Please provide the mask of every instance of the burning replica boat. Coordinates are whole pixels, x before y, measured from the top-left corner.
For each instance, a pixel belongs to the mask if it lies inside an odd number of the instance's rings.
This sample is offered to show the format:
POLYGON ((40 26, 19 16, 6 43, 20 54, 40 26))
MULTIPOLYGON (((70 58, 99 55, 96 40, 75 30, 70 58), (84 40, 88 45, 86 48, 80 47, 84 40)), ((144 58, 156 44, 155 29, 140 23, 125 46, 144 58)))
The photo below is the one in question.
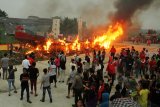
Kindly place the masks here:
POLYGON ((55 40, 51 39, 44 39, 44 44, 40 44, 33 48, 29 48, 32 49, 25 53, 28 54, 32 52, 39 51, 40 51, 44 53, 49 53, 47 54, 54 52, 54 53, 62 51, 62 50, 67 54, 72 55, 70 54, 81 53, 85 53, 87 51, 92 51, 90 50, 95 49, 99 50, 102 49, 106 49, 110 48, 111 43, 117 38, 122 35, 123 35, 123 27, 121 23, 116 23, 115 25, 111 25, 107 28, 105 32, 104 31, 101 35, 97 35, 95 39, 92 41, 87 40, 85 41, 80 41, 78 35, 75 40, 71 42, 66 41, 65 37, 64 39, 55 40))

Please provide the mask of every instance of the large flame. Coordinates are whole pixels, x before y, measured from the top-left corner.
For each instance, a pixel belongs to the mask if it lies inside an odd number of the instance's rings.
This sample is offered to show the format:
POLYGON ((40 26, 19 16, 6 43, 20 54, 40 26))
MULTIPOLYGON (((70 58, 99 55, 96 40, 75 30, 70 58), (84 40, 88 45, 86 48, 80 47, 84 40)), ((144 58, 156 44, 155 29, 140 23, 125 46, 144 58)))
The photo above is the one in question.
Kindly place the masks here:
POLYGON ((63 40, 60 39, 57 41, 61 43, 61 45, 65 45, 66 44, 66 40, 65 42, 66 39, 63 39, 63 40))
POLYGON ((103 48, 108 49, 112 41, 113 41, 119 36, 123 34, 123 29, 122 24, 118 23, 117 23, 114 25, 109 26, 109 27, 106 33, 105 33, 101 36, 102 35, 98 35, 98 37, 94 40, 93 44, 94 43, 95 46, 97 44, 101 47, 105 47, 103 48))
POLYGON ((43 46, 46 51, 48 51, 50 47, 53 42, 49 39, 48 39, 46 43, 47 44, 43 46))
POLYGON ((81 48, 80 49, 81 45, 79 42, 79 38, 78 36, 74 42, 73 42, 72 46, 72 50, 78 50, 78 52, 81 48))
POLYGON ((88 49, 89 47, 89 45, 90 41, 89 43, 88 38, 85 43, 86 48, 88 49))
POLYGON ((63 44, 65 47, 65 52, 68 53, 69 53, 70 49, 69 50, 69 45, 70 44, 66 43, 66 38, 62 39, 64 40, 59 39, 58 42, 60 42, 62 46, 63 44))

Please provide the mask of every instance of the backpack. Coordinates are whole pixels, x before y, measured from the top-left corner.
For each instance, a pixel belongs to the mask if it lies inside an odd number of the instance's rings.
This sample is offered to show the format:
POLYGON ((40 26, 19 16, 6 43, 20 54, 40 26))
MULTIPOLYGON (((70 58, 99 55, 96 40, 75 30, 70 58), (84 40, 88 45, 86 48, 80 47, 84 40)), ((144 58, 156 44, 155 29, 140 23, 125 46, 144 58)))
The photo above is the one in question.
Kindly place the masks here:
POLYGON ((63 54, 60 58, 60 62, 66 63, 64 62, 66 62, 66 58, 63 54))

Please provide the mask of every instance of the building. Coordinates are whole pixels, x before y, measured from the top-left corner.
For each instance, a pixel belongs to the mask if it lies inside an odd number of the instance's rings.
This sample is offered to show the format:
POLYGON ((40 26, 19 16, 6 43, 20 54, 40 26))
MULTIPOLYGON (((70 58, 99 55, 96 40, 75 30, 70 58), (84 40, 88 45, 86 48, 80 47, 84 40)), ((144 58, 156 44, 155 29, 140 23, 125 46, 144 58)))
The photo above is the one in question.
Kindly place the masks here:
POLYGON ((54 39, 58 39, 58 37, 60 33, 60 19, 58 18, 53 18, 52 21, 53 19, 52 27, 52 31, 53 37, 54 39))
POLYGON ((17 25, 18 26, 23 26, 24 28, 24 32, 33 36, 41 36, 46 37, 48 33, 50 33, 52 31, 53 23, 52 25, 53 21, 50 17, 50 19, 48 18, 41 18, 34 16, 29 16, 29 17, 25 19, 17 18, 9 18, 1 17, 0 20, 0 43, 2 44, 9 43, 13 43, 15 42, 14 37, 17 25), (11 35, 13 36, 10 36, 11 35))

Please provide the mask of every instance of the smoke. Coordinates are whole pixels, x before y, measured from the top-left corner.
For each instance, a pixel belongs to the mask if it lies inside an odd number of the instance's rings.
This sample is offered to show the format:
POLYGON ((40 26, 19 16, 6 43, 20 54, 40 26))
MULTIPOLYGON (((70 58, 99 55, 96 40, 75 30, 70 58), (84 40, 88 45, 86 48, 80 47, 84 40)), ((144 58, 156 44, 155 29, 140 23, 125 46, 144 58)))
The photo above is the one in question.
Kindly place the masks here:
POLYGON ((152 4, 154 0, 117 0, 115 3, 115 8, 117 9, 113 16, 113 21, 118 21, 131 22, 132 17, 134 16, 136 12, 145 10, 146 9, 152 4))
MULTIPOLYGON (((155 10, 159 8, 160 2, 160 0, 25 0, 25 2, 22 9, 20 10, 19 14, 20 14, 25 17, 27 17, 30 15, 42 17, 46 18, 50 18, 55 16, 68 17, 72 17, 70 18, 77 17, 82 17, 83 20, 87 22, 88 25, 106 25, 111 21, 122 21, 135 23, 139 24, 138 26, 142 25, 141 24, 145 27, 147 27, 146 23, 149 21, 151 22, 152 18, 141 20, 138 22, 136 21, 143 18, 148 14, 152 14, 150 13, 146 13, 147 10, 151 8, 153 9, 148 11, 156 14, 155 10)), ((156 22, 159 19, 157 18, 156 22)))
POLYGON ((26 0, 24 4, 25 4, 23 7, 22 12, 21 10, 21 14, 25 15, 24 16, 28 17, 28 15, 33 16, 31 15, 36 16, 48 18, 51 17, 54 17, 52 16, 54 12, 55 15, 57 11, 57 9, 60 5, 61 4, 60 0, 26 0))
POLYGON ((113 4, 115 0, 78 0, 26 0, 24 4, 22 11, 21 9, 21 14, 26 17, 29 15, 34 16, 44 17, 48 18, 56 16, 67 17, 82 17, 87 23, 97 25, 97 24, 101 24, 105 22, 107 22, 107 13, 108 15, 111 10, 114 10, 113 4))

